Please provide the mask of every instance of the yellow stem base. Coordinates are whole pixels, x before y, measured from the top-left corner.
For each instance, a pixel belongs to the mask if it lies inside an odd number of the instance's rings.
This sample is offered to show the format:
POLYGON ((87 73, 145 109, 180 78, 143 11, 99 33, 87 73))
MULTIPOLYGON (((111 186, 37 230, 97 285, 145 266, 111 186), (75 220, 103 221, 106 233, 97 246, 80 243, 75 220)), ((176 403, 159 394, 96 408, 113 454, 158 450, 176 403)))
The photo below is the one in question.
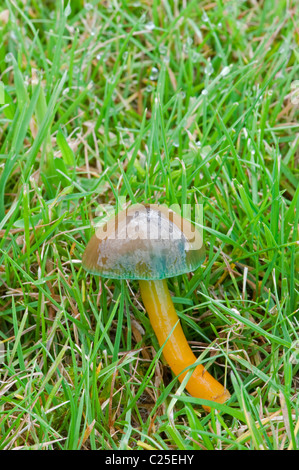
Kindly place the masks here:
MULTIPOLYGON (((182 382, 187 372, 181 372, 188 367, 193 365, 196 359, 185 337, 176 312, 168 289, 166 280, 156 281, 147 281, 141 280, 139 282, 143 301, 160 346, 165 343, 163 350, 163 354, 167 362, 176 376, 182 382), (172 330, 174 331, 169 338, 169 336, 172 330)), ((224 403, 230 396, 229 392, 215 379, 208 373, 202 365, 198 365, 188 381, 186 388, 192 396, 213 401, 220 403, 224 403)))

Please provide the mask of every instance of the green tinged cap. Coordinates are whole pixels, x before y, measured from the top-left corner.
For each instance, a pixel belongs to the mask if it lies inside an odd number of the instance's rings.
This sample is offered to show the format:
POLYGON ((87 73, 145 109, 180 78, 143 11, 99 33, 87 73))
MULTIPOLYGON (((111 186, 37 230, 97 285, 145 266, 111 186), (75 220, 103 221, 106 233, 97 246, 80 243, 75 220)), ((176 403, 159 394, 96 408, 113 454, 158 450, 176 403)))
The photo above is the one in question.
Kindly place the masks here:
POLYGON ((205 252, 201 235, 191 223, 166 207, 157 205, 139 205, 134 205, 112 217, 109 221, 99 228, 89 242, 83 255, 82 263, 84 268, 93 274, 115 279, 133 279, 154 280, 163 279, 196 270, 202 263, 205 258, 205 252))

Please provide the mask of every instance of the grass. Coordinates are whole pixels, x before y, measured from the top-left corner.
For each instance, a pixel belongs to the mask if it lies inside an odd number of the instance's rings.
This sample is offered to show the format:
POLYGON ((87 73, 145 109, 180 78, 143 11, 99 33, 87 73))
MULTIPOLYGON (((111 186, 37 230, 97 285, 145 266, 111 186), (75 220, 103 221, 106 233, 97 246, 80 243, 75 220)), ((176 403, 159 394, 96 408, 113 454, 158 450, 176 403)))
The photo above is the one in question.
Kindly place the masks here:
POLYGON ((298 9, 295 1, 276 0, 252 1, 130 1, 92 2, 72 1, 70 5, 54 2, 7 0, 0 8, 0 77, 5 89, 5 104, 0 105, 0 345, 5 352, 0 371, 0 449, 200 449, 299 449, 298 374, 298 194, 298 98, 295 92, 298 74, 298 9), (210 413, 203 412, 203 400, 190 397, 168 370, 141 302, 137 281, 102 280, 86 273, 81 266, 82 253, 94 230, 93 224, 101 220, 111 205, 120 207, 124 201, 175 204, 204 204, 206 261, 196 272, 168 280, 185 333, 195 353, 216 378, 227 385, 232 395, 227 405, 213 405, 210 413))

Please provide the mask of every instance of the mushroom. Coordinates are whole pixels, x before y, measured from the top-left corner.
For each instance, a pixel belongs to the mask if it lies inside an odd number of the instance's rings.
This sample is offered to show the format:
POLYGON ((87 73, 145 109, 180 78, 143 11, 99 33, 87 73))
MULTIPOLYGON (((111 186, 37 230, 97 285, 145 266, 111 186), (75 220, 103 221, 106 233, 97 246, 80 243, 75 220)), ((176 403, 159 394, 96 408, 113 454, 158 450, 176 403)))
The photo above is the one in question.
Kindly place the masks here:
POLYGON ((184 334, 169 292, 166 279, 174 276, 193 271, 204 261, 205 253, 201 235, 191 223, 166 207, 159 205, 146 205, 136 204, 120 212, 101 227, 96 232, 87 245, 82 259, 83 267, 90 273, 113 279, 138 279, 142 298, 152 326, 163 352, 164 357, 181 383, 192 366, 194 370, 186 385, 186 389, 192 396, 220 403, 224 403, 230 396, 229 392, 214 378, 208 372, 202 364, 194 365, 196 358, 191 349, 184 334))

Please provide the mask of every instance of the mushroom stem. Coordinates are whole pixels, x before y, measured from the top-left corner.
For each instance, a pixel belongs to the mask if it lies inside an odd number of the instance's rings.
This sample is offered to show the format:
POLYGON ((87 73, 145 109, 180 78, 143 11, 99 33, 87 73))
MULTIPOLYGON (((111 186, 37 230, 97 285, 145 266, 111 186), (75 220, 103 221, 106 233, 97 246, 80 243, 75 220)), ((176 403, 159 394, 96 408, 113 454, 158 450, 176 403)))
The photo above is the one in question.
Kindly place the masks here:
MULTIPOLYGON (((140 280, 139 282, 143 301, 160 346, 164 344, 163 351, 164 357, 174 373, 178 378, 182 382, 188 371, 182 372, 182 371, 195 363, 196 357, 193 353, 187 341, 182 329, 169 292, 166 280, 150 281, 140 280)), ((186 388, 191 395, 195 397, 213 401, 220 403, 224 403, 230 396, 229 392, 215 379, 206 371, 203 365, 199 364, 194 371, 187 383, 186 388)))

